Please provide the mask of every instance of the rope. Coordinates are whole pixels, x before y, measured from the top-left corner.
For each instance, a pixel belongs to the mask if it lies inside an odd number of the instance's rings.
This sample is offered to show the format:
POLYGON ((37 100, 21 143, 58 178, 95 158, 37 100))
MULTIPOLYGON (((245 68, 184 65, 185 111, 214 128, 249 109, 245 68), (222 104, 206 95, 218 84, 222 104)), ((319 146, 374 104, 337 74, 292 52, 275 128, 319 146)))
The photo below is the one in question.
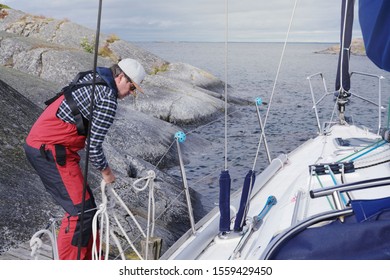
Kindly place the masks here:
POLYGON ((259 108, 257 104, 256 103, 256 107, 258 119, 261 131, 261 133, 257 148, 253 164, 252 169, 254 172, 259 154, 260 148, 263 140, 264 138, 264 142, 266 150, 269 163, 271 163, 271 159, 269 153, 266 141, 264 130, 264 125, 263 125, 261 117, 259 108))
MULTIPOLYGON (((377 141, 372 144, 369 145, 362 149, 347 156, 337 161, 338 162, 342 162, 346 160, 346 159, 358 154, 368 149, 371 149, 368 151, 364 152, 361 156, 367 154, 369 152, 376 149, 377 148, 385 144, 387 142, 381 139, 377 141)), ((360 156, 359 156, 357 156, 350 160, 351 161, 360 157, 360 156)))
MULTIPOLYGON (((172 207, 174 204, 174 203, 178 201, 178 197, 182 195, 184 192, 184 190, 182 190, 179 194, 179 195, 174 198, 170 204, 166 205, 165 210, 165 211, 164 211, 157 216, 155 220, 157 220, 161 218, 165 212, 166 211, 172 207)), ((141 237, 141 235, 139 235, 135 238, 135 242, 139 240, 141 237)), ((126 250, 130 247, 129 246, 124 249, 126 250)), ((118 257, 114 258, 117 259, 117 258, 118 257)))
POLYGON ((154 187, 155 171, 149 170, 147 176, 134 181, 133 186, 136 192, 140 192, 149 188, 148 212, 147 225, 147 233, 145 233, 133 214, 112 187, 112 185, 107 185, 103 179, 101 182, 101 189, 102 201, 92 221, 93 242, 92 253, 93 259, 102 259, 102 253, 101 246, 97 246, 98 226, 97 222, 100 215, 100 222, 102 230, 100 236, 100 240, 99 244, 102 244, 103 238, 105 241, 105 253, 106 251, 105 259, 108 259, 110 236, 112 237, 123 259, 124 257, 123 250, 118 240, 113 232, 110 228, 110 215, 111 215, 128 243, 141 260, 143 259, 141 255, 135 247, 133 243, 128 236, 115 213, 108 210, 114 207, 108 207, 108 201, 107 190, 111 195, 127 213, 130 216, 143 237, 146 238, 146 254, 145 258, 147 259, 148 251, 148 245, 150 237, 154 235, 155 204, 154 193, 154 187), (142 181, 146 181, 144 185, 140 187, 136 186, 142 181))
POLYGON ((175 142, 175 140, 173 140, 169 147, 168 146, 167 150, 160 159, 156 165, 156 168, 158 168, 158 167, 167 154, 174 144, 175 142))
POLYGON ((39 250, 42 247, 43 243, 42 239, 41 239, 44 234, 46 234, 49 236, 52 247, 53 259, 58 261, 59 257, 57 245, 56 230, 56 223, 61 219, 53 217, 51 217, 45 229, 40 230, 34 234, 30 240, 31 256, 32 257, 36 260, 38 260, 39 250))
POLYGON ((149 187, 149 191, 148 210, 147 225, 146 242, 145 255, 146 253, 145 259, 148 259, 149 246, 149 242, 151 235, 153 238, 154 234, 154 230, 155 208, 154 189, 154 185, 153 180, 155 179, 156 175, 154 171, 150 169, 147 176, 143 178, 141 178, 137 180, 133 183, 133 188, 138 192, 142 191, 149 187), (135 185, 142 181, 146 181, 143 187, 139 188, 135 185), (150 230, 150 226, 151 224, 151 228, 150 230))
POLYGON ((59 259, 58 251, 56 243, 56 239, 55 235, 51 231, 47 229, 43 229, 35 233, 30 240, 31 256, 36 260, 38 260, 38 253, 40 248, 42 247, 43 243, 42 239, 40 238, 43 234, 47 234, 49 236, 52 246, 53 257, 54 261, 59 259))
MULTIPOLYGON (((320 185, 321 188, 324 188, 324 186, 321 181, 316 171, 315 173, 314 171, 315 175, 315 176, 317 180, 320 185)), ((333 211, 335 209, 331 201, 327 195, 326 197, 327 201, 333 211)))
POLYGON ((390 158, 389 160, 387 160, 380 162, 364 166, 359 167, 355 167, 355 170, 363 169, 379 165, 390 162, 390 158))
MULTIPOLYGON (((334 174, 329 165, 325 165, 325 166, 328 170, 334 185, 335 186, 339 185, 339 184, 334 174)), ((346 198, 345 198, 343 193, 341 193, 341 198, 345 206, 346 204, 347 206, 347 202, 346 198)))
MULTIPOLYGON (((106 189, 106 184, 104 180, 102 180, 100 185, 101 189, 102 202, 99 206, 97 211, 94 216, 92 222, 93 243, 92 250, 92 258, 96 260, 100 260, 102 256, 101 250, 99 250, 97 244, 98 229, 98 225, 97 221, 100 214, 102 219, 100 220, 101 228, 104 228, 104 223, 106 226, 106 230, 104 231, 106 234, 106 254, 105 259, 108 260, 109 238, 108 234, 109 230, 109 218, 107 210, 107 203, 108 201, 105 189, 106 189)), ((103 236, 103 231, 101 231, 99 243, 101 247, 103 236)))

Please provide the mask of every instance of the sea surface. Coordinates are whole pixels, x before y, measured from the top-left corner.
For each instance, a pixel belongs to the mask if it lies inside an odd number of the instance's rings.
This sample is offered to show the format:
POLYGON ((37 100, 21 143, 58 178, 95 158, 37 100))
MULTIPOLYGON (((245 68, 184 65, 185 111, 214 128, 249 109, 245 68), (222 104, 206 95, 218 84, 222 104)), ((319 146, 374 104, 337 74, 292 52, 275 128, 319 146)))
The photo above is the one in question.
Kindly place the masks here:
MULTIPOLYGON (((227 126, 227 140, 225 140, 225 117, 219 118, 210 123, 197 128, 183 128, 189 138, 193 133, 210 141, 210 145, 195 153, 190 155, 190 162, 185 167, 188 185, 200 193, 203 205, 208 211, 218 203, 219 181, 220 171, 228 169, 232 180, 232 191, 241 187, 246 173, 254 168, 256 172, 262 171, 268 163, 263 143, 257 151, 261 131, 256 111, 255 100, 260 97, 264 103, 260 108, 261 119, 265 124, 265 134, 271 158, 275 158, 282 153, 289 153, 305 141, 317 135, 318 130, 309 83, 307 76, 318 73, 323 73, 327 92, 334 92, 338 55, 318 53, 335 44, 303 43, 287 44, 283 58, 281 58, 284 47, 284 43, 229 43, 226 54, 225 43, 152 42, 144 42, 136 44, 170 62, 184 62, 209 72, 224 81, 227 72, 227 82, 232 88, 228 89, 229 94, 246 98, 252 105, 229 108, 227 126)), ((378 105, 379 97, 378 90, 379 78, 367 77, 360 74, 352 74, 351 92, 355 94, 351 99, 346 110, 346 115, 352 118, 354 123, 370 128, 373 132, 378 132, 379 106, 360 100, 365 97, 378 105)), ((390 94, 390 73, 380 70, 365 56, 352 55, 350 59, 350 70, 385 77, 381 80, 382 97, 381 126, 387 126, 387 111, 390 94)), ((320 124, 331 119, 334 106, 333 94, 329 94, 319 105, 320 124)), ((317 75, 312 81, 315 99, 319 100, 325 93, 323 82, 317 75)), ((169 173, 181 180, 180 169, 172 168, 169 173)))

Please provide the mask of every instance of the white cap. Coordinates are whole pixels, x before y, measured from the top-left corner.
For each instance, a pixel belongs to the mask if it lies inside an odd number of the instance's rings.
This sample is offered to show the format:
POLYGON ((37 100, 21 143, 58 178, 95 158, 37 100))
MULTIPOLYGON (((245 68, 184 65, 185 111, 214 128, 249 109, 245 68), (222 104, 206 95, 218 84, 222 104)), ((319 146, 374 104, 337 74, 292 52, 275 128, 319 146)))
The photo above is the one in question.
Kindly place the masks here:
POLYGON ((146 73, 142 65, 137 61, 133 59, 127 58, 122 60, 118 63, 118 65, 121 69, 131 80, 136 88, 142 93, 143 93, 143 91, 139 85, 140 84, 141 84, 146 75, 146 73))

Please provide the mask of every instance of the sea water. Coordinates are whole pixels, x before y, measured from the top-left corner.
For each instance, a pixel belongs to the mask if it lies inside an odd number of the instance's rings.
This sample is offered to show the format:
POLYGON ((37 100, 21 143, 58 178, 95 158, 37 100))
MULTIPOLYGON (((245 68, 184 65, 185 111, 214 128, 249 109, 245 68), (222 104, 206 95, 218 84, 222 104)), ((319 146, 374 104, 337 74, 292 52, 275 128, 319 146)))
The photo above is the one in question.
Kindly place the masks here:
MULTIPOLYGON (((229 86, 229 94, 247 99, 252 105, 235 107, 228 111, 227 136, 225 139, 225 118, 223 117, 196 129, 187 129, 188 135, 195 134, 210 141, 210 145, 196 153, 189 155, 190 161, 185 167, 189 186, 199 192, 204 206, 209 211, 218 202, 219 184, 218 180, 221 171, 227 168, 232 179, 232 191, 241 187, 246 173, 254 168, 257 173, 261 171, 269 164, 263 143, 257 155, 257 149, 261 131, 256 111, 255 100, 259 97, 265 102, 260 107, 260 114, 265 126, 265 134, 271 159, 282 153, 289 153, 305 141, 317 135, 318 129, 309 83, 307 76, 321 72, 325 79, 327 92, 334 92, 338 55, 320 52, 335 44, 301 43, 287 44, 285 49, 283 43, 229 43, 227 49, 224 43, 153 42, 138 43, 138 45, 170 62, 184 62, 209 72, 224 81, 226 76, 229 86), (258 154, 256 163, 253 162, 258 154), (284 57, 281 56, 284 48, 284 57)), ((355 94, 347 106, 346 115, 352 118, 354 123, 370 128, 374 133, 378 131, 379 106, 362 101, 358 96, 369 99, 378 104, 378 78, 366 77, 359 74, 352 74, 351 91, 355 94)), ((350 59, 350 71, 368 73, 385 77, 381 81, 382 95, 381 126, 387 126, 387 106, 390 95, 390 74, 379 69, 365 56, 352 55, 350 59)), ((318 105, 320 124, 331 119, 334 106, 333 94, 330 94, 318 105)), ((316 101, 326 93, 322 82, 317 75, 312 84, 316 101)), ((181 176, 178 168, 171 168, 168 172, 180 180, 181 176)))

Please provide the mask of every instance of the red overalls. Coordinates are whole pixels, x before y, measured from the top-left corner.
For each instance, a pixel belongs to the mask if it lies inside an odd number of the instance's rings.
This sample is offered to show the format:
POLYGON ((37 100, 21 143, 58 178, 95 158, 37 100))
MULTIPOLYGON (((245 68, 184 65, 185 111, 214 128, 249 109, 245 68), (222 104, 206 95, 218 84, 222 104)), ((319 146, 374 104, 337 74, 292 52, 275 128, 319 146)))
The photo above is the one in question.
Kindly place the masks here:
MULTIPOLYGON (((60 259, 77 259, 78 251, 78 242, 80 235, 80 226, 79 215, 82 209, 83 176, 82 171, 79 165, 80 157, 77 152, 84 148, 86 137, 78 135, 77 130, 75 125, 63 121, 56 116, 57 110, 65 97, 61 96, 46 108, 33 126, 26 140, 25 150, 28 159, 39 175, 46 189, 63 208, 67 212, 63 218, 58 236, 58 250, 60 259), (57 157, 55 145, 59 144, 65 148, 66 154, 66 160, 62 166, 56 159, 57 157)), ((92 239, 92 220, 96 211, 96 207, 91 190, 87 188, 85 205, 82 245, 80 259, 91 259, 92 239)))

